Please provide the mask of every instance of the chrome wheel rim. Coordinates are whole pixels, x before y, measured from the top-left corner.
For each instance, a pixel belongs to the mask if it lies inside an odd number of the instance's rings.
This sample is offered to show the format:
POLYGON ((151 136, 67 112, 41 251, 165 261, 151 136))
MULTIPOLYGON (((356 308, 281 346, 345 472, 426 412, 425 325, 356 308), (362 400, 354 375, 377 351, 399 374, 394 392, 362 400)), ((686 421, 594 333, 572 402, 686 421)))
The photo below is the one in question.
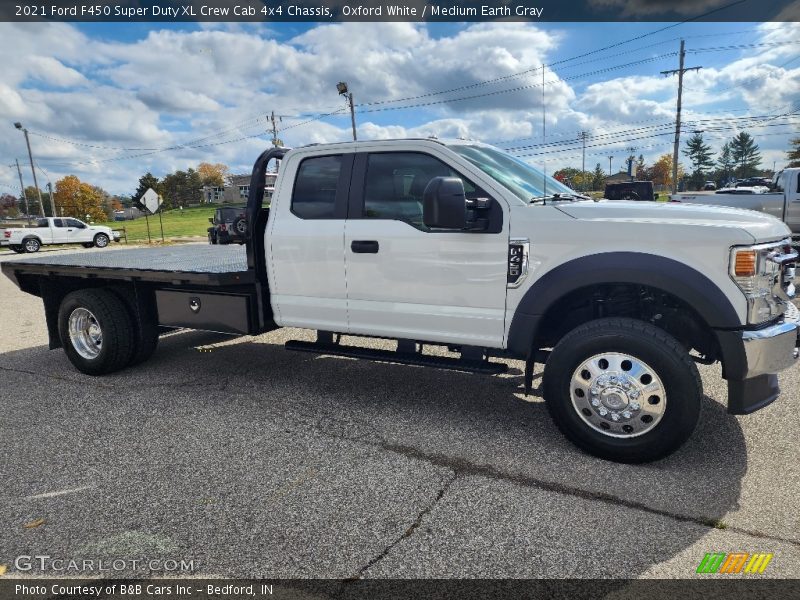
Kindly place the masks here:
POLYGON ((662 381, 654 369, 642 360, 628 354, 611 352, 595 355, 581 362, 574 372, 570 382, 570 395, 573 408, 582 420, 593 429, 606 436, 618 438, 632 438, 648 433, 658 425, 665 412, 667 400, 665 388, 662 381))
POLYGON ((70 340, 73 347, 80 356, 90 360, 96 358, 102 349, 102 331, 96 317, 88 310, 84 308, 77 308, 69 315, 68 326, 70 340))
POLYGON ((238 233, 243 234, 245 233, 246 229, 246 222, 242 220, 243 221, 239 221, 236 225, 236 229, 238 233))
POLYGON ((38 242, 34 240, 28 240, 25 244, 25 249, 29 252, 35 252, 38 250, 39 246, 38 242))
POLYGON ((105 247, 108 243, 108 238, 104 235, 98 235, 96 241, 97 246, 100 247, 105 247))

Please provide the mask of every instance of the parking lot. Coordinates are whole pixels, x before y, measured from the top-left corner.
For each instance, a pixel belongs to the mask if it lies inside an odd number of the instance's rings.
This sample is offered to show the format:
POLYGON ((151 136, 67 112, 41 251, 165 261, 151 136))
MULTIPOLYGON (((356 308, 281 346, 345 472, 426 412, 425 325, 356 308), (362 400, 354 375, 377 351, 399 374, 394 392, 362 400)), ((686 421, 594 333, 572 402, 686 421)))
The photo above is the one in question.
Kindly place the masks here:
POLYGON ((491 377, 288 352, 282 345, 287 339, 312 339, 309 331, 281 330, 253 338, 232 338, 190 331, 168 334, 150 362, 98 380, 76 372, 61 351, 49 351, 41 301, 22 293, 5 277, 0 278, 0 559, 14 577, 16 556, 42 554, 69 560, 91 558, 193 561, 183 576, 364 578, 539 577, 691 578, 708 552, 770 552, 775 557, 760 577, 800 578, 800 469, 797 446, 800 435, 800 367, 781 375, 782 397, 752 416, 736 417, 725 414, 726 389, 718 365, 701 368, 706 393, 701 423, 690 441, 669 459, 646 465, 619 465, 584 455, 562 437, 551 422, 540 397, 522 396, 522 363, 511 361, 506 375, 491 377))

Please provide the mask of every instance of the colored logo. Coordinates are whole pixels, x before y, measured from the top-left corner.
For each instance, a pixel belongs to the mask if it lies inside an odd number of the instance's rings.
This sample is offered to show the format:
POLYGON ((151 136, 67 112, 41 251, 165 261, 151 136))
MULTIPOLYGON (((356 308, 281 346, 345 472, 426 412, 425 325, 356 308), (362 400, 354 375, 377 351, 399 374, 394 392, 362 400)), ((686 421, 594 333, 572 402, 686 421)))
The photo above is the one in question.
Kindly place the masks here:
POLYGON ((699 565, 696 572, 705 574, 712 573, 734 574, 745 573, 752 574, 759 573, 763 573, 774 556, 772 553, 722 553, 706 553, 699 565))

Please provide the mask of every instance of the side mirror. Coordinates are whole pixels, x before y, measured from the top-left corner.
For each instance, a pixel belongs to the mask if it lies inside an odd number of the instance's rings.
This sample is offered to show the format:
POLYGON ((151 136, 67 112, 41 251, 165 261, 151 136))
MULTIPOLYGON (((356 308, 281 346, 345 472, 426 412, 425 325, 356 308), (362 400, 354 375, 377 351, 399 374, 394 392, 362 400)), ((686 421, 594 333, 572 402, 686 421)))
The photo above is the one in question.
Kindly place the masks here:
POLYGON ((214 219, 213 217, 209 217, 208 219, 209 223, 214 224, 214 219))
POLYGON ((467 226, 467 206, 463 182, 458 177, 435 177, 428 183, 423 193, 423 221, 426 226, 433 228, 464 230, 467 226))
POLYGON ((656 202, 659 198, 659 193, 654 193, 654 200, 656 200, 656 202))

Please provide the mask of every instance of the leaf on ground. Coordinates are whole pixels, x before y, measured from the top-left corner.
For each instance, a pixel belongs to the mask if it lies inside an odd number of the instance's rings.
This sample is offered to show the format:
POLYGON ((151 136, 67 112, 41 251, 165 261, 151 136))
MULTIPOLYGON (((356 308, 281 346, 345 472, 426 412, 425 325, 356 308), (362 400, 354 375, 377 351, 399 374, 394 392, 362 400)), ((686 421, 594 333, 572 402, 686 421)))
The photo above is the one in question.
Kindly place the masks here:
POLYGON ((1 577, 5 574, 7 570, 7 566, 5 565, 0 565, 0 577, 1 577))
POLYGON ((28 529, 37 528, 45 524, 46 523, 45 519, 41 518, 40 518, 23 525, 24 528, 28 529))

